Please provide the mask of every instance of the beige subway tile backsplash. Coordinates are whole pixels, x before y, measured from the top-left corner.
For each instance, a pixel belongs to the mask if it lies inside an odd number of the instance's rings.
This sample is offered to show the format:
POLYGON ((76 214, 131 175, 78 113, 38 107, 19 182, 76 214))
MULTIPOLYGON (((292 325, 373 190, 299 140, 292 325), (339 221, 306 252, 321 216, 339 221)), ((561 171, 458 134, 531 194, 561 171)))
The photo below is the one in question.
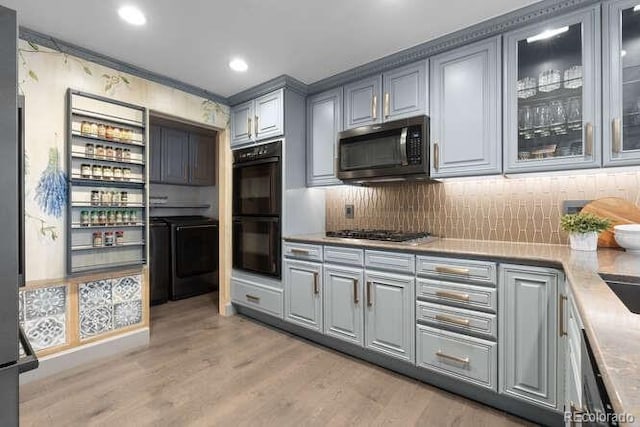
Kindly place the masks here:
POLYGON ((348 228, 377 228, 410 231, 428 231, 441 237, 545 243, 566 243, 566 235, 560 230, 559 219, 562 214, 562 204, 564 200, 590 200, 606 197, 619 197, 640 205, 640 171, 610 173, 602 172, 589 174, 581 173, 570 176, 538 176, 507 178, 502 177, 448 181, 440 183, 414 183, 392 184, 375 187, 360 187, 344 186, 327 189, 327 231, 348 228), (355 208, 355 219, 345 219, 344 214, 344 204, 353 204, 355 208))

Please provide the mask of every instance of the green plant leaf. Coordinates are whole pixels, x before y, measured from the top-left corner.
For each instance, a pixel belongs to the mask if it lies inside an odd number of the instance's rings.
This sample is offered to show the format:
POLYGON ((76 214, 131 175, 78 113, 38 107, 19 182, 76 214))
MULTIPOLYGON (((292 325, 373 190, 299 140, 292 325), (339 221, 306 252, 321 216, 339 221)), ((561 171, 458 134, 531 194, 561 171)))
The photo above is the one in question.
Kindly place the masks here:
POLYGON ((34 43, 30 41, 28 41, 29 46, 35 51, 39 51, 39 46, 34 43))
POLYGON ((103 74, 102 77, 108 79, 112 78, 111 77, 111 76, 107 74, 103 74))
POLYGON ((602 218, 590 213, 579 213, 577 214, 568 214, 561 217, 561 226, 563 230, 569 233, 579 233, 577 234, 592 232, 601 232, 611 228, 611 221, 606 218, 602 218))
POLYGON ((107 83, 105 86, 105 92, 107 92, 111 90, 112 88, 112 83, 107 83))
POLYGON ((126 84, 128 84, 126 85, 130 84, 130 83, 128 79, 121 75, 120 76, 121 80, 126 84))
POLYGON ((89 75, 92 75, 92 71, 91 70, 88 66, 84 65, 83 68, 84 72, 89 75))
POLYGON ((35 81, 39 81, 39 79, 37 75, 34 71, 30 69, 28 72, 28 75, 35 81))

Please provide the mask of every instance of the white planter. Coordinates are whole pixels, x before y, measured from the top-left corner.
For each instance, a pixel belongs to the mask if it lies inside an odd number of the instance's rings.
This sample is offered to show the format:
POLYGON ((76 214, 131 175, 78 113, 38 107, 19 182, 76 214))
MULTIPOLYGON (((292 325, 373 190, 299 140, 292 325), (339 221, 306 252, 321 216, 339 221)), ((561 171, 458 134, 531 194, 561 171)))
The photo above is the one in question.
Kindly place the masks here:
POLYGON ((571 249, 575 250, 584 251, 597 251, 598 233, 596 232, 589 232, 587 233, 575 233, 569 234, 570 244, 571 249))

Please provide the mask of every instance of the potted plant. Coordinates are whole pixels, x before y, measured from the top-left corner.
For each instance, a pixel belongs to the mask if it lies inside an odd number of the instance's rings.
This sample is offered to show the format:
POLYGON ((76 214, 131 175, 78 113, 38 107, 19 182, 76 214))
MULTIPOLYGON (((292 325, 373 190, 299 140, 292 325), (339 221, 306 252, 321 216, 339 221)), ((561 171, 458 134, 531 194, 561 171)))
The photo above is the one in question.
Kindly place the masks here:
POLYGON ((570 244, 571 249, 585 251, 593 251, 597 250, 598 233, 606 230, 611 227, 611 221, 606 218, 602 218, 590 213, 579 213, 575 214, 567 214, 561 217, 561 228, 569 234, 570 244))

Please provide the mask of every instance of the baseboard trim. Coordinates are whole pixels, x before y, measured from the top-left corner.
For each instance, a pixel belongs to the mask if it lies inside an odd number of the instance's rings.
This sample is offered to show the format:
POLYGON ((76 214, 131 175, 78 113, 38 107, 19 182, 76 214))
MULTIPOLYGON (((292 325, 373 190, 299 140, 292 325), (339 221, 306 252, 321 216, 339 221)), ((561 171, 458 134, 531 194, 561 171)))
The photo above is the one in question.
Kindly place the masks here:
POLYGON ((38 369, 25 373, 20 376, 20 385, 25 384, 46 378, 69 369, 77 367, 97 360, 144 347, 149 344, 150 336, 149 328, 144 328, 106 339, 77 347, 58 353, 53 354, 39 359, 39 365, 38 369))
POLYGON ((235 315, 237 312, 235 307, 230 301, 223 306, 221 311, 220 312, 221 315, 226 317, 235 315))
POLYGON ((372 351, 284 321, 255 310, 241 306, 235 306, 238 314, 258 321, 267 325, 335 350, 382 367, 441 389, 470 399, 539 424, 549 426, 564 426, 563 413, 535 406, 511 397, 472 384, 466 383, 424 368, 418 367, 414 364, 388 357, 372 351))

